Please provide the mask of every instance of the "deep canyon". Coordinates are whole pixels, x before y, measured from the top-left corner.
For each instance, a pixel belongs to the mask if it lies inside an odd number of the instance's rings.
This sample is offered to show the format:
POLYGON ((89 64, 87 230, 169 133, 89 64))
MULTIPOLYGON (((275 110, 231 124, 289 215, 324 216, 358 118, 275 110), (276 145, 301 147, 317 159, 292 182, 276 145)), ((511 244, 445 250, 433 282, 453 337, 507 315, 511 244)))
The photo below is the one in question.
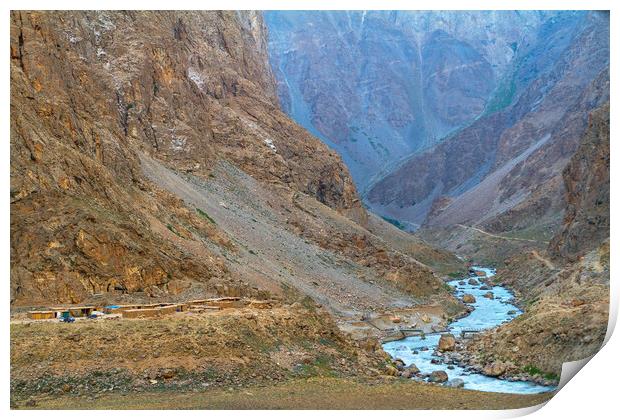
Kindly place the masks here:
POLYGON ((531 405, 551 396, 488 395, 410 380, 380 344, 409 328, 433 338, 473 310, 457 289, 474 262, 498 268, 485 287, 513 291, 518 313, 458 345, 469 360, 487 370, 500 363, 520 375, 555 382, 563 361, 579 359, 596 352, 605 335, 609 300, 609 14, 604 12, 498 12, 78 11, 69 12, 13 11, 10 16, 11 138, 11 406, 95 407, 101 402, 157 392, 161 401, 190 391, 189 408, 234 389, 230 407, 245 407, 241 389, 267 393, 259 407, 281 407, 280 389, 348 388, 356 392, 337 401, 327 398, 314 406, 345 408, 362 401, 373 408, 402 406, 388 397, 364 399, 365 394, 395 387, 411 397, 409 408, 498 408, 531 405), (180 303, 233 296, 245 305, 216 310, 203 306, 153 319, 127 319, 113 315, 67 323, 29 320, 28 311, 62 305, 67 307, 180 303), (70 348, 69 357, 59 356, 58 348, 70 348))

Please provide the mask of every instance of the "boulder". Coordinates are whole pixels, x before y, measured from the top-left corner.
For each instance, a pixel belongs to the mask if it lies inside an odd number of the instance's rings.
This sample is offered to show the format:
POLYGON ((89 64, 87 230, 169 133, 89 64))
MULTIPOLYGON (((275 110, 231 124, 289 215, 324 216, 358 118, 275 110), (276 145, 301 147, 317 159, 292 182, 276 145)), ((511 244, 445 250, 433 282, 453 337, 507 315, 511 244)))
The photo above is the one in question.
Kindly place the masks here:
POLYGON ((361 348, 369 352, 373 352, 379 348, 380 348, 380 346, 377 340, 373 338, 367 338, 365 339, 360 341, 359 343, 361 348))
POLYGON ((445 386, 453 388, 463 388, 464 386, 464 382, 462 379, 458 378, 455 378, 450 380, 445 383, 445 386))
POLYGON ((450 334, 442 334, 439 341, 438 346, 438 350, 442 352, 447 351, 452 351, 455 349, 456 341, 454 335, 450 334))
POLYGON ((404 369, 405 365, 404 361, 401 359, 395 359, 394 362, 395 367, 400 371, 401 371, 404 369))
POLYGON ((475 303, 476 301, 475 297, 471 294, 464 294, 462 301, 465 303, 472 304, 470 303, 475 303))
POLYGON ((479 285, 479 283, 476 279, 472 278, 471 277, 468 281, 468 284, 471 285, 479 285))
POLYGON ((476 269, 475 274, 476 276, 481 277, 487 277, 486 272, 477 270, 476 269))
POLYGON ((401 376, 406 378, 410 378, 418 374, 420 371, 415 364, 412 364, 406 368, 402 371, 401 376))
POLYGON ((483 297, 484 297, 488 299, 493 299, 494 297, 494 296, 493 292, 488 292, 483 295, 483 297))
POLYGON ((457 283, 460 285, 464 285, 467 283, 463 280, 462 280, 457 283))
POLYGON ((576 298, 571 301, 571 306, 576 307, 581 306, 586 304, 586 301, 582 299, 576 298))
POLYGON ((515 315, 516 313, 516 311, 515 310, 511 310, 506 313, 509 315, 515 315))
POLYGON ((386 374, 389 376, 399 376, 399 372, 397 368, 391 365, 387 365, 386 368, 386 374))
POLYGON ((423 314, 421 318, 421 320, 425 323, 429 323, 431 322, 431 318, 426 314, 423 314))
POLYGON ((164 369, 160 371, 160 377, 166 379, 171 379, 175 377, 176 375, 176 371, 173 369, 164 369))
POLYGON ((495 377, 501 376, 501 375, 505 373, 507 368, 506 364, 500 361, 497 361, 492 363, 485 366, 482 371, 484 375, 495 377))
POLYGON ((429 378, 429 382, 438 383, 443 383, 447 381, 448 381, 448 376, 446 372, 444 371, 434 371, 430 374, 429 378))

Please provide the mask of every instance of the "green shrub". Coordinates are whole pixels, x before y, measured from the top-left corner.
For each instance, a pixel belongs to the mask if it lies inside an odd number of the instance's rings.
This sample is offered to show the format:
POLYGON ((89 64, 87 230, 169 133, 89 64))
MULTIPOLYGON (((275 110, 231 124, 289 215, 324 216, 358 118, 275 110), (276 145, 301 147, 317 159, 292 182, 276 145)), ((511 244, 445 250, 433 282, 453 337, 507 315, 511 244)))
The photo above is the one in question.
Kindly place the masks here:
POLYGON ((405 225, 401 222, 397 220, 386 216, 382 216, 383 219, 389 223, 402 230, 405 230, 405 225))
POLYGON ((199 208, 196 208, 196 210, 199 215, 213 224, 216 224, 216 222, 205 212, 199 208))
POLYGON ((169 230, 176 235, 180 237, 181 237, 180 233, 175 230, 177 229, 174 229, 174 228, 171 224, 167 224, 167 226, 168 230, 169 230))
POLYGON ((555 381, 559 379, 558 375, 554 373, 545 372, 535 366, 531 365, 525 365, 527 366, 523 367, 523 371, 527 373, 532 376, 539 375, 548 380, 553 380, 555 381))

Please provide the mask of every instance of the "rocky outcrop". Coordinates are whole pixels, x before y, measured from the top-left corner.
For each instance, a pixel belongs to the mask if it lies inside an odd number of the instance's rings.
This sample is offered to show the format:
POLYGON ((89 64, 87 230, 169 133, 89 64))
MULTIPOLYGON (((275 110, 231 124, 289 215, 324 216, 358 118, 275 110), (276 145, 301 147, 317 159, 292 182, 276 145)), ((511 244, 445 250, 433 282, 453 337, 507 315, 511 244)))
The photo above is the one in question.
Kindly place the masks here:
POLYGON ((609 102, 592 113, 588 120, 588 128, 577 151, 563 172, 563 176, 566 188, 566 198, 567 206, 562 229, 554 238, 549 248, 554 255, 574 260, 609 237, 610 221, 610 212, 609 208, 610 200, 610 153, 609 102))
POLYGON ((505 363, 498 361, 496 362, 491 363, 483 368, 483 373, 488 376, 495 377, 496 377, 500 376, 506 372, 506 367, 505 363))
POLYGON ((408 366, 402 371, 401 376, 408 379, 413 377, 417 375, 420 371, 415 364, 412 364, 408 366))

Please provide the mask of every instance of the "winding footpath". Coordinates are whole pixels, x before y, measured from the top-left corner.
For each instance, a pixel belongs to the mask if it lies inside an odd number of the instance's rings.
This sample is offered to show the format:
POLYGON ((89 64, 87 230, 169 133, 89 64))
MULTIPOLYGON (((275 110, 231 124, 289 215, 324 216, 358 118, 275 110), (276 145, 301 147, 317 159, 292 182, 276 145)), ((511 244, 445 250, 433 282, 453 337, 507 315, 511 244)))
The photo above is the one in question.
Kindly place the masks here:
POLYGON ((490 233, 478 228, 461 224, 457 224, 455 225, 465 229, 473 230, 484 235, 495 238, 500 239, 511 241, 519 241, 537 243, 548 244, 548 242, 531 239, 519 238, 503 236, 490 233))

